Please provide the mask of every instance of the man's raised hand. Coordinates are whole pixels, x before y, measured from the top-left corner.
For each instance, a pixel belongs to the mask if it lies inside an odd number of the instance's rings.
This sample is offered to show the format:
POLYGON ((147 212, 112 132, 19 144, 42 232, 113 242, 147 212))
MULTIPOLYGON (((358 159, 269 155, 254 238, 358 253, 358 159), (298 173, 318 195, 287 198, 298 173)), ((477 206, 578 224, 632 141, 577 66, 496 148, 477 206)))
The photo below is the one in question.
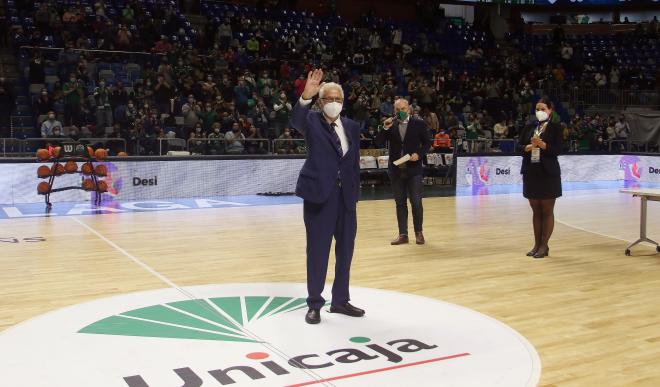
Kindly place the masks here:
POLYGON ((309 72, 308 75, 307 80, 304 91, 303 90, 302 97, 303 99, 307 100, 311 99, 318 94, 322 84, 321 82, 323 78, 323 71, 320 69, 316 69, 309 72))

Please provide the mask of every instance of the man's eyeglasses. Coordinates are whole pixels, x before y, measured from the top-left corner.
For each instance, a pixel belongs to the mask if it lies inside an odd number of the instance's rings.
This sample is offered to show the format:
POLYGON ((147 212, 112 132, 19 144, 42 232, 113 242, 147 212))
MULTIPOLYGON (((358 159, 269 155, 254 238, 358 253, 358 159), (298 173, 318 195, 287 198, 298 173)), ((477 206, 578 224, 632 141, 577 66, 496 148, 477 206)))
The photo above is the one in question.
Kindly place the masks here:
POLYGON ((321 98, 321 101, 325 102, 323 103, 327 103, 336 102, 343 103, 343 98, 337 97, 339 98, 321 98))

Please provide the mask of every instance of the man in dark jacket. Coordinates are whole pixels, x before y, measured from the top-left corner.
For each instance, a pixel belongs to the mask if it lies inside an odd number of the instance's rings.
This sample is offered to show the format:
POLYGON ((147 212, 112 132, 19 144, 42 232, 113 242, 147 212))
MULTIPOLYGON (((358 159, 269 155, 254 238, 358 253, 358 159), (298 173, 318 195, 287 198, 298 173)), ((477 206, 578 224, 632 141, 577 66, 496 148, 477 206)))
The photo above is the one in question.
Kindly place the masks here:
POLYGON ((395 103, 395 117, 391 117, 385 120, 383 126, 387 133, 390 146, 388 170, 395 200, 399 235, 391 244, 396 245, 409 243, 408 232, 408 210, 407 203, 408 195, 411 203, 415 235, 417 244, 425 244, 423 233, 422 181, 423 173, 422 161, 430 146, 430 135, 426 123, 422 120, 411 117, 409 102, 404 99, 398 99, 395 103))

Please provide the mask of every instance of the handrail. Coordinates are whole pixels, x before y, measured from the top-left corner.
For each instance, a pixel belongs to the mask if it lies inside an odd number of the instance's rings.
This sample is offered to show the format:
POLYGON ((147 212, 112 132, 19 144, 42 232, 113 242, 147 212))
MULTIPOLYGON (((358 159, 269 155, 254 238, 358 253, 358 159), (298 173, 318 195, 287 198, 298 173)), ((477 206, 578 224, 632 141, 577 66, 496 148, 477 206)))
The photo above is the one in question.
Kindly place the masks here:
POLYGON ((125 139, 112 137, 113 138, 80 138, 77 142, 91 144, 97 142, 95 143, 101 142, 105 143, 112 142, 122 142, 123 144, 123 151, 127 153, 127 142, 125 139))

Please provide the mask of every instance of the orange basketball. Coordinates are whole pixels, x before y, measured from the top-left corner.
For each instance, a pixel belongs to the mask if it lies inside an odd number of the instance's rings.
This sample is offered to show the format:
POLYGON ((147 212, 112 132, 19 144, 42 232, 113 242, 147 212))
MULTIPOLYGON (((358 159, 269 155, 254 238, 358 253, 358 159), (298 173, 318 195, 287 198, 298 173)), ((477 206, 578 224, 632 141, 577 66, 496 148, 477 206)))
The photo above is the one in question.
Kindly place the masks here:
POLYGON ((46 182, 40 182, 37 187, 38 193, 43 195, 49 193, 51 189, 51 186, 46 182))
POLYGON ((89 157, 92 158, 94 157, 94 151, 92 147, 88 146, 87 148, 87 152, 89 157))
POLYGON ((93 167, 91 163, 86 163, 82 165, 81 170, 84 175, 91 175, 93 172, 93 167))
POLYGON ((107 167, 104 165, 100 164, 95 167, 95 172, 97 176, 103 177, 107 176, 107 167))
POLYGON ((60 157, 61 151, 61 147, 58 146, 58 147, 51 148, 53 149, 53 157, 58 158, 60 157))
POLYGON ((51 174, 56 175, 54 176, 59 176, 65 173, 65 169, 63 165, 58 163, 58 164, 53 165, 51 169, 51 174))
POLYGON ((117 156, 122 157, 128 156, 128 154, 127 153, 122 151, 123 152, 119 152, 117 155, 117 156))
POLYGON ((65 163, 65 172, 68 173, 73 173, 77 172, 78 168, 78 166, 76 162, 72 160, 70 160, 65 163))
POLYGON ((42 166, 38 167, 37 173, 39 178, 44 178, 49 177, 51 171, 49 167, 45 165, 40 165, 42 166))
POLYGON ((103 160, 108 157, 106 156, 108 155, 106 150, 102 148, 100 148, 95 151, 95 156, 97 160, 103 160))
POLYGON ((106 182, 102 180, 99 180, 98 183, 98 190, 101 192, 107 192, 108 190, 108 186, 106 182))
POLYGON ((91 191, 95 189, 94 184, 94 182, 90 179, 84 179, 82 183, 82 188, 86 191, 91 191))
POLYGON ((50 155, 48 150, 41 148, 43 149, 38 149, 38 151, 36 153, 37 158, 41 161, 44 161, 49 159, 50 155))

